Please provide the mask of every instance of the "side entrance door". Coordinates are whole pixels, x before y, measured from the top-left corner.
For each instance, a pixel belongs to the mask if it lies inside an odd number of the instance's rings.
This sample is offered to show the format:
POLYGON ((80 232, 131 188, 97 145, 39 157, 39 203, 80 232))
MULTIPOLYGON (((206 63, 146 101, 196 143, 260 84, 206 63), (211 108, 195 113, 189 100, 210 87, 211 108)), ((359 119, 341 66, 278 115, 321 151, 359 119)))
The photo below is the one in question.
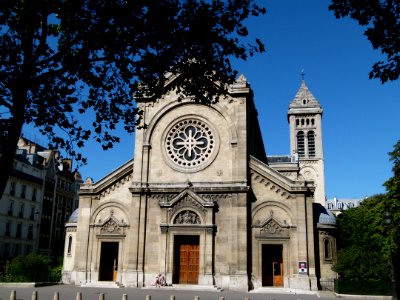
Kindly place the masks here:
POLYGON ((198 284, 199 266, 199 236, 175 236, 174 241, 174 262, 173 283, 184 284, 198 284))
POLYGON ((262 245, 262 286, 283 286, 283 255, 282 257, 283 245, 262 245))
POLYGON ((119 242, 101 242, 100 264, 99 269, 99 281, 117 281, 118 263, 118 254, 119 242))

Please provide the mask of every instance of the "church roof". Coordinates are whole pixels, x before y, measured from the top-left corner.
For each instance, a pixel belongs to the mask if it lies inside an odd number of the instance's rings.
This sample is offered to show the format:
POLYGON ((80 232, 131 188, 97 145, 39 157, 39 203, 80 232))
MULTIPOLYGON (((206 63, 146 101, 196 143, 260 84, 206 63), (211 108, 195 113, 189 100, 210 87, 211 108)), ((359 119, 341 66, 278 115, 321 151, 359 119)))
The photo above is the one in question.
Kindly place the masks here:
POLYGON ((305 110, 311 110, 314 112, 321 112, 322 114, 322 108, 319 102, 314 96, 306 85, 304 80, 303 79, 300 87, 289 107, 289 111, 297 112, 297 109, 305 110))
POLYGON ((79 209, 76 209, 71 215, 67 223, 77 223, 78 219, 78 217, 79 209))
POLYGON ((319 224, 328 225, 336 225, 336 218, 332 212, 331 212, 321 205, 317 207, 318 221, 319 224))

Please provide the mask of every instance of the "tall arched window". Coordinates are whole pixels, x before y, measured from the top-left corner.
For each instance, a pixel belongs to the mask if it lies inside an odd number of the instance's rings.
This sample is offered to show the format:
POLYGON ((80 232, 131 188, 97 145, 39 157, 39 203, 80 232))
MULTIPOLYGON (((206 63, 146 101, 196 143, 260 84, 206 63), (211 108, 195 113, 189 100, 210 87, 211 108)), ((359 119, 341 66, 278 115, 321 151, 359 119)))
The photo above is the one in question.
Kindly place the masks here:
POLYGON ((305 155, 305 144, 304 133, 303 131, 299 131, 297 134, 297 149, 299 157, 304 157, 305 155))
POLYGON ((307 133, 308 149, 308 154, 310 157, 314 157, 315 155, 315 142, 314 131, 310 131, 307 133))
POLYGON ((324 259, 327 260, 332 260, 332 244, 329 238, 325 238, 327 239, 324 239, 324 259))
POLYGON ((72 236, 69 236, 68 241, 68 243, 67 254, 71 255, 69 254, 71 254, 72 246, 72 236))

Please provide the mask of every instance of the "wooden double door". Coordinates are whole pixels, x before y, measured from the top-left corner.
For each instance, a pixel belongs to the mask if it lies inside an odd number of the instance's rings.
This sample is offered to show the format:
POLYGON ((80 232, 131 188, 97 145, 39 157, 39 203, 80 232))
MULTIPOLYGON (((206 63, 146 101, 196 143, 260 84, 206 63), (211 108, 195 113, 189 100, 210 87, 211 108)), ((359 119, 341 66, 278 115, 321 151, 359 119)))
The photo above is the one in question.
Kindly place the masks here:
POLYGON ((199 268, 199 236, 179 235, 174 237, 174 262, 173 279, 173 283, 178 284, 198 284, 199 268))

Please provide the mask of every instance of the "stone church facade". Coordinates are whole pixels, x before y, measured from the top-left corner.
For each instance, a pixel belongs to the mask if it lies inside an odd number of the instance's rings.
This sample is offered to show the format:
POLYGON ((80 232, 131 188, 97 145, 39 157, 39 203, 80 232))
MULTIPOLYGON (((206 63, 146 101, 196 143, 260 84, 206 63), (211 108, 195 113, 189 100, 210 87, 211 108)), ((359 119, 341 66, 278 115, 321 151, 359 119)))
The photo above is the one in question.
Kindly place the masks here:
MULTIPOLYGON (((150 98, 138 99, 138 105, 143 111, 143 121, 146 126, 136 132, 134 158, 96 183, 87 180, 80 190, 79 207, 66 225, 66 234, 63 276, 63 283, 83 285, 111 282, 130 287, 149 286, 158 273, 164 274, 168 283, 175 285, 197 285, 244 291, 268 286, 312 290, 323 287, 324 280, 335 277, 330 267, 335 253, 335 220, 323 207, 325 199, 321 119, 323 109, 303 82, 288 111, 292 155, 268 158, 265 151, 251 89, 245 77, 241 75, 230 87, 227 95, 221 96, 218 103, 210 105, 199 104, 190 99, 178 100, 179 96, 171 90, 159 99, 150 98)), ((172 76, 169 81, 180 79, 172 76)))

